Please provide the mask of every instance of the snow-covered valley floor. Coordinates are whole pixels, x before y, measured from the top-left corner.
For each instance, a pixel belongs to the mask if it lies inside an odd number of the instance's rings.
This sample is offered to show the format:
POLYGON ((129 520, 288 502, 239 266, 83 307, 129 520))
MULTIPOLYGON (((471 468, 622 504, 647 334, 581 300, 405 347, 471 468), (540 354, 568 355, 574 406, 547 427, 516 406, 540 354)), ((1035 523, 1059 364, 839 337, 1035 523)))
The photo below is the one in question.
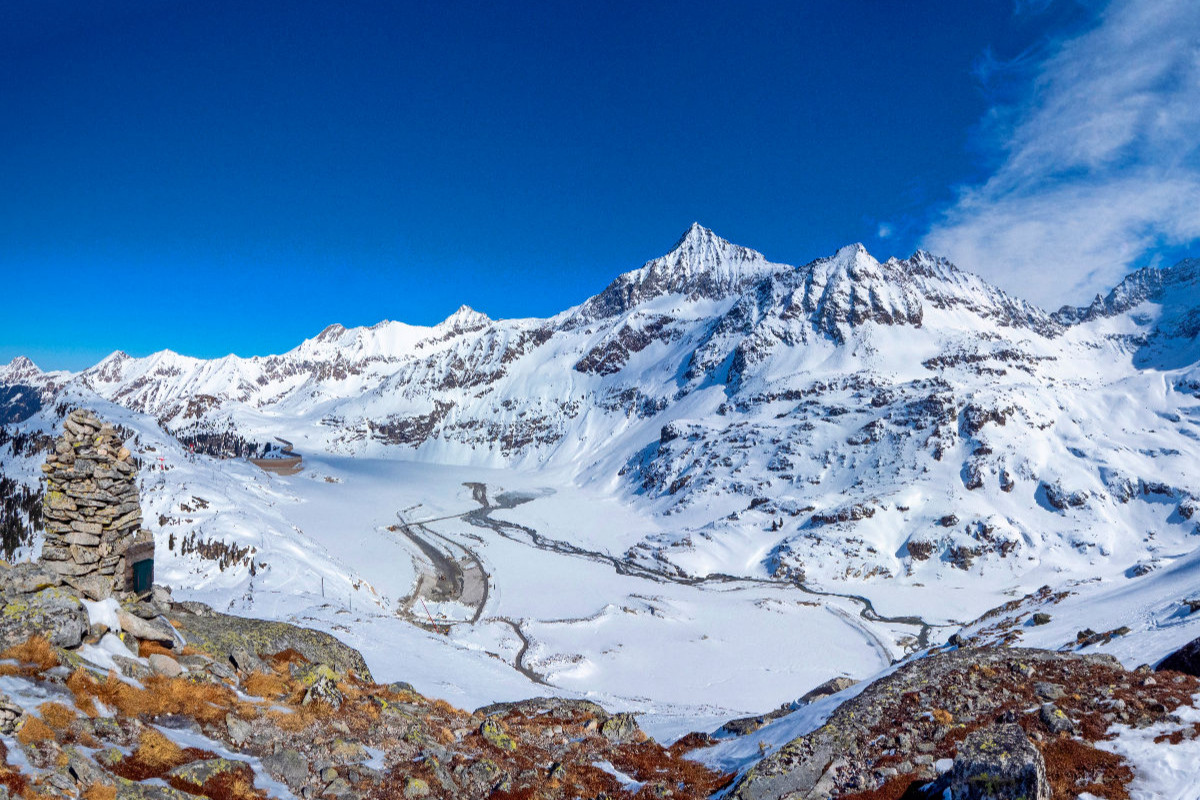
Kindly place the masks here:
MULTIPOLYGON (((218 571, 193 556, 164 556, 159 576, 183 599, 196 599, 238 613, 292 621, 328 630, 362 651, 378 681, 407 680, 422 692, 470 709, 492 702, 549 694, 591 698, 615 710, 634 710, 649 733, 667 740, 692 730, 711 730, 729 719, 771 710, 838 674, 867 679, 915 648, 925 620, 929 645, 939 643, 968 621, 1047 582, 1065 585, 1058 568, 1050 563, 1014 582, 1012 574, 968 575, 933 586, 903 580, 837 581, 805 588, 835 593, 825 597, 768 577, 750 546, 742 571, 732 575, 688 576, 628 564, 620 558, 628 547, 678 520, 644 515, 617 499, 574 486, 562 475, 305 454, 304 469, 295 476, 269 475, 244 462, 185 457, 165 472, 150 472, 143 481, 143 501, 160 523, 256 548, 254 577, 242 569, 218 571), (440 602, 416 595, 431 567, 427 556, 400 528, 401 519, 451 561, 476 560, 487 577, 486 600, 440 602), (482 508, 477 485, 483 485, 490 508, 482 508)), ((1122 573, 1090 575, 1056 611, 1054 624, 1027 631, 1026 644, 1056 648, 1069 642, 1078 628, 1096 627, 1135 606, 1142 611, 1107 626, 1130 625, 1132 634, 1103 648, 1134 666, 1196 635, 1197 624, 1180 618, 1172 629, 1170 605, 1195 570, 1183 563, 1134 581, 1122 573)))

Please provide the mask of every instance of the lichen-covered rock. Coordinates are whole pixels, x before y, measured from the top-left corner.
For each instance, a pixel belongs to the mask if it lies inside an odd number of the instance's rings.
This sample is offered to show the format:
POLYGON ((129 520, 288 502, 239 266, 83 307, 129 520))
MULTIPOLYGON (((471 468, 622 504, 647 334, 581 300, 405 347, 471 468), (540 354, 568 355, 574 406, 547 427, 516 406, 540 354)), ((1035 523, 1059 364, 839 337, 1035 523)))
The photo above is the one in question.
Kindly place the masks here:
POLYGON ((481 736, 493 746, 502 751, 511 751, 517 748, 516 743, 506 731, 500 722, 490 717, 483 721, 479 730, 481 736))
POLYGON ((175 641, 175 633, 168 622, 159 620, 146 620, 122 610, 116 615, 123 631, 132 635, 141 640, 147 640, 172 645, 175 641))
POLYGON ((339 690, 334 679, 328 675, 322 674, 316 678, 303 697, 302 705, 308 705, 314 702, 323 702, 336 709, 340 707, 345 698, 343 693, 339 690))
MULTIPOLYGON (((783 797, 811 800, 881 788, 885 781, 934 781, 937 777, 936 762, 955 755, 949 731, 957 725, 990 725, 1009 721, 1004 715, 1028 713, 1031 706, 1036 709, 1035 682, 1066 684, 1083 681, 1112 688, 1126 681, 1128 674, 1112 657, 1015 648, 985 649, 965 648, 918 658, 877 681, 838 707, 821 727, 780 747, 746 771, 729 796, 737 800, 776 800, 783 797)), ((1074 714, 1081 701, 1064 698, 1074 714)))
POLYGON ((281 622, 245 618, 222 614, 199 604, 175 604, 171 615, 172 621, 177 623, 184 638, 198 649, 210 653, 232 653, 236 650, 258 657, 293 649, 315 664, 325 664, 343 676, 352 672, 360 678, 370 682, 371 674, 360 652, 326 633, 281 622))
POLYGON ((72 648, 78 647, 89 630, 88 616, 78 597, 63 588, 53 587, 27 594, 9 590, 7 586, 0 586, 0 650, 22 643, 34 635, 43 636, 55 647, 72 648))
POLYGON ((194 790, 200 790, 209 782, 222 775, 240 772, 249 776, 249 782, 253 782, 253 773, 251 767, 245 762, 218 757, 206 760, 195 761, 172 770, 168 774, 175 784, 194 790))
POLYGON ((295 749, 284 749, 279 752, 262 757, 263 767, 272 775, 281 780, 291 788, 298 792, 309 778, 309 761, 295 749))
POLYGON ((631 713, 617 713, 602 723, 600 729, 601 733, 612 742, 622 743, 642 741, 647 737, 638 726, 635 715, 631 713))
POLYGON ((1021 727, 1015 724, 1004 724, 980 730, 970 733, 959 747, 950 778, 950 797, 954 800, 1050 800, 1051 794, 1043 758, 1021 727))

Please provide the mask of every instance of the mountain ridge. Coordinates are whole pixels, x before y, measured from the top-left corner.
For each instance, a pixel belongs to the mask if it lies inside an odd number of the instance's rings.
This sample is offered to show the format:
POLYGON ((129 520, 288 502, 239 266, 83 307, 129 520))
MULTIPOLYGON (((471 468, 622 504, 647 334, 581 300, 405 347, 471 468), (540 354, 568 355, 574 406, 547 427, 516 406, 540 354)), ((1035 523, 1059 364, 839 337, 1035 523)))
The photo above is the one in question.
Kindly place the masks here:
MULTIPOLYGON (((464 306, 433 328, 388 321, 364 328, 331 326, 282 355, 198 360, 165 351, 137 360, 116 353, 90 369, 59 379, 154 418, 176 435, 233 435, 267 444, 279 436, 311 450, 491 467, 566 469, 581 484, 603 486, 659 514, 692 514, 699 526, 738 527, 768 512, 799 518, 762 546, 754 570, 803 574, 833 549, 832 560, 857 573, 887 575, 972 567, 978 560, 1014 563, 1010 555, 1025 550, 1036 562, 1060 535, 1113 551, 1112 533, 1079 536, 1059 505, 1108 525, 1133 513, 1125 504, 1145 486, 1163 486, 1179 505, 1200 494, 1186 461, 1200 453, 1190 436, 1196 379, 1189 371, 1170 381, 1179 388, 1139 412, 1129 411, 1132 394, 1153 377, 1141 370, 1152 349, 1159 364, 1193 364, 1186 326, 1174 325, 1175 338, 1155 337, 1137 315, 1153 291, 1194 285, 1196 261, 1133 274, 1110 315, 1048 313, 927 252, 879 262, 858 243, 799 267, 774 263, 694 222, 668 253, 622 275, 585 302, 546 319, 494 320, 464 306), (1114 444, 1101 405, 1131 416, 1127 437, 1114 444), (875 544, 848 547, 838 539, 864 527, 875 531, 875 544), (1161 455, 1143 457, 1150 441, 1161 455)), ((704 560, 686 532, 631 551, 692 570, 704 560)), ((1166 524, 1184 536, 1191 528, 1177 521, 1166 524)))

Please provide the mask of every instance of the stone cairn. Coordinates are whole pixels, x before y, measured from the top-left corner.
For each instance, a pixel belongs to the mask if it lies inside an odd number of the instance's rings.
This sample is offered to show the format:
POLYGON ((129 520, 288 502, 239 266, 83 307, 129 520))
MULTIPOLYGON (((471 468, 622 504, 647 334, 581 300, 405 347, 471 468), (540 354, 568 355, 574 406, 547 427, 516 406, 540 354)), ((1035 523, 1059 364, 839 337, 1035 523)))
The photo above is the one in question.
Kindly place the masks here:
POLYGON ((110 424, 102 423, 93 412, 81 409, 73 411, 64 421, 64 430, 42 468, 46 479, 43 507, 45 541, 41 557, 42 564, 80 592, 97 599, 132 590, 132 562, 153 555, 153 534, 141 528, 142 516, 136 479, 138 472, 130 453, 110 424))

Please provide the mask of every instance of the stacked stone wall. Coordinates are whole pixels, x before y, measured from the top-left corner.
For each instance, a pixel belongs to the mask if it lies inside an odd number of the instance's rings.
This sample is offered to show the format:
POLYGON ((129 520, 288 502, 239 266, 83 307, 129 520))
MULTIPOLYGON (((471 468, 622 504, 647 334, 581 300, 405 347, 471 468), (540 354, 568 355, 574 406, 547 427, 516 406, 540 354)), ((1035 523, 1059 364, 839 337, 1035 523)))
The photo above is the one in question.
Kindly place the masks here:
POLYGON ((41 559, 45 567, 60 575, 65 582, 96 598, 129 589, 126 556, 131 546, 143 553, 152 547, 152 535, 141 528, 142 516, 136 479, 137 469, 131 455, 112 426, 102 422, 90 411, 76 410, 65 419, 63 433, 57 440, 43 467, 46 483, 43 507, 45 538, 41 559))

